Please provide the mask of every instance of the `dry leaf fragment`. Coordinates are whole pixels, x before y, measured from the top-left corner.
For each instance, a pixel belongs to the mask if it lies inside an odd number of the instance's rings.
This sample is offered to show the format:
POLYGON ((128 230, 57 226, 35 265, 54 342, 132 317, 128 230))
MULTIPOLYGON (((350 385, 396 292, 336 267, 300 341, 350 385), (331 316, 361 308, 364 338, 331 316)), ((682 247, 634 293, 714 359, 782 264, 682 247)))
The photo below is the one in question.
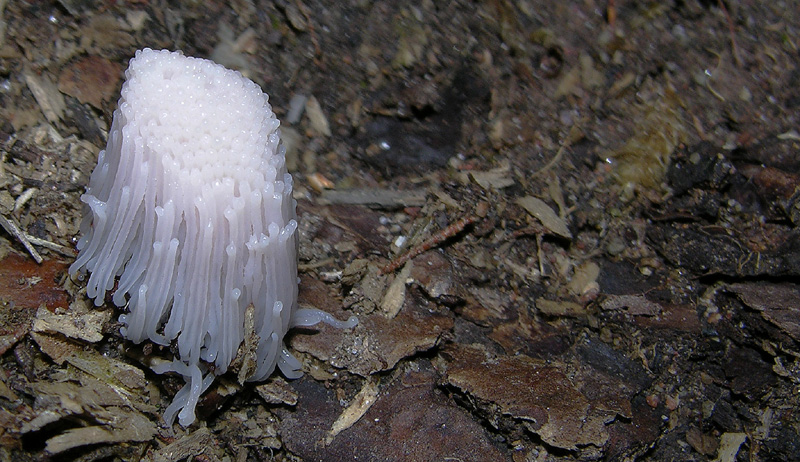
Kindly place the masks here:
POLYGON ((58 87, 60 91, 77 99, 83 104, 87 103, 101 110, 103 101, 108 101, 115 95, 122 72, 121 65, 98 56, 86 56, 67 66, 59 76, 58 87))
POLYGON ((381 307, 385 315, 389 318, 393 318, 398 314, 404 303, 406 295, 406 285, 414 262, 408 261, 389 286, 381 302, 381 307))
POLYGON ((740 283, 729 286, 730 290, 737 294, 744 303, 755 310, 761 312, 763 318, 776 325, 784 332, 796 340, 800 340, 800 286, 789 284, 747 283, 740 283))
POLYGON ((510 163, 504 160, 499 167, 486 171, 471 171, 461 174, 466 176, 466 178, 462 177, 462 182, 467 184, 466 179, 472 180, 484 189, 487 190, 493 189, 498 190, 512 186, 515 182, 511 175, 510 163))
POLYGON ((536 308, 542 313, 552 316, 581 316, 586 314, 586 309, 581 305, 577 303, 568 301, 553 301, 542 298, 538 298, 536 301, 536 308))
POLYGON ((720 445, 718 451, 718 456, 713 462, 732 462, 736 460, 742 444, 747 440, 747 433, 727 432, 721 435, 720 445))
POLYGON ((604 417, 593 414, 589 400, 577 389, 558 363, 546 364, 542 361, 522 355, 492 357, 484 347, 479 345, 452 345, 444 348, 444 370, 446 382, 457 388, 470 397, 470 401, 494 414, 490 419, 504 419, 510 416, 518 421, 549 445, 570 450, 589 445, 600 447, 608 441, 608 433, 604 426, 604 417))
POLYGON ((231 369, 235 371, 238 367, 237 378, 240 385, 243 385, 246 380, 256 371, 258 365, 257 348, 260 338, 256 332, 255 325, 255 306, 251 303, 246 307, 244 318, 244 337, 243 342, 240 346, 236 356, 232 362, 231 369))
POLYGON ((579 296, 583 295, 589 291, 597 288, 598 286, 597 282, 600 272, 600 268, 598 264, 591 261, 586 261, 576 268, 571 279, 567 285, 567 287, 572 294, 579 296))
POLYGON ((649 316, 654 316, 660 314, 662 309, 660 304, 647 300, 644 296, 636 295, 608 295, 600 304, 602 309, 611 311, 624 310, 629 314, 636 316, 640 315, 649 316))
POLYGON ((130 391, 143 389, 147 383, 144 372, 140 369, 123 362, 90 350, 81 350, 65 359, 73 366, 89 374, 107 385, 116 387, 120 386, 130 391))
POLYGON ((46 445, 46 451, 51 454, 57 454, 73 448, 98 443, 139 442, 150 441, 155 434, 157 429, 153 423, 143 415, 135 412, 128 412, 120 409, 111 426, 90 426, 71 429, 49 439, 46 445))
POLYGON ((539 220, 547 229, 560 236, 570 239, 573 238, 564 219, 558 216, 544 201, 532 196, 526 196, 517 200, 519 205, 523 207, 528 213, 539 220))
POLYGON ((207 452, 211 448, 216 447, 214 438, 210 431, 207 427, 203 427, 183 437, 161 449, 153 454, 153 462, 175 462, 188 459, 194 461, 194 456, 198 456, 207 452))
POLYGON ((49 122, 54 123, 58 121, 63 115, 66 108, 66 104, 62 95, 54 84, 45 76, 36 76, 32 71, 25 71, 24 75, 27 85, 33 94, 43 113, 49 122))
POLYGON ((378 391, 378 384, 375 379, 371 378, 365 382, 362 388, 354 398, 351 403, 341 414, 332 425, 325 438, 325 444, 329 445, 338 434, 354 425, 369 409, 376 402, 378 391))
POLYGON ((276 376, 272 376, 266 383, 256 386, 256 390, 259 395, 266 402, 270 404, 284 404, 292 406, 296 405, 298 400, 298 394, 285 380, 276 376))
POLYGON ((38 308, 32 328, 33 332, 48 333, 59 333, 71 338, 94 343, 103 340, 102 327, 110 318, 111 314, 109 310, 102 311, 80 309, 75 303, 65 314, 57 314, 50 311, 43 304, 38 308))
POLYGON ((332 135, 328 120, 324 113, 318 100, 312 94, 306 102, 305 109, 309 119, 312 129, 318 133, 328 137, 332 135))
POLYGON ((30 335, 37 344, 42 352, 51 358, 56 364, 63 365, 67 358, 80 351, 81 347, 77 342, 71 341, 58 334, 32 332, 30 335))

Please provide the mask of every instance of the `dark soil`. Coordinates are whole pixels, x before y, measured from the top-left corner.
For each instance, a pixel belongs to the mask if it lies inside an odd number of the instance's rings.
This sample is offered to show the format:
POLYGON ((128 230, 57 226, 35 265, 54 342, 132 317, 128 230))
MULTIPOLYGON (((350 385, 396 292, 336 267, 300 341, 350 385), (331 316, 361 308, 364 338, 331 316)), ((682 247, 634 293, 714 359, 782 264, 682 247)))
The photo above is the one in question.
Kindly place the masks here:
POLYGON ((0 460, 118 460, 199 461, 314 460, 471 461, 662 460, 800 461, 800 111, 800 5, 794 1, 677 0, 673 2, 496 0, 485 2, 252 1, 0 1, 0 208, 5 230, 0 235, 0 460), (301 303, 361 320, 354 330, 306 329, 289 334, 287 345, 304 362, 304 378, 239 386, 234 375, 220 378, 199 404, 199 421, 189 428, 163 428, 161 416, 183 380, 151 372, 149 364, 172 353, 153 344, 132 345, 119 335, 118 309, 111 304, 95 309, 67 273, 78 234, 82 193, 105 139, 129 58, 142 47, 177 49, 239 70, 262 86, 279 117, 296 186, 300 224, 301 303), (299 121, 286 120, 291 104, 306 104, 299 121), (44 260, 40 265, 22 242, 27 236, 44 260))

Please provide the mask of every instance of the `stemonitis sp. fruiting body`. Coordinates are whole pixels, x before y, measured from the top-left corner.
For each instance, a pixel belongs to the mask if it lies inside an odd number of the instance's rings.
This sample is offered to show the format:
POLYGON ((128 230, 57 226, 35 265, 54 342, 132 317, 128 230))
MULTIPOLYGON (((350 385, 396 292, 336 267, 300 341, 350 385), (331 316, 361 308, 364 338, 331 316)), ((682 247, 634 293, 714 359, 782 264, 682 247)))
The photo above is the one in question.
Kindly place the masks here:
POLYGON ((297 309, 297 226, 292 177, 287 172, 278 121, 260 87, 237 72, 207 60, 188 57, 179 52, 143 49, 131 60, 105 148, 101 153, 82 200, 85 205, 78 257, 69 270, 72 275, 88 270, 86 293, 100 306, 119 278, 113 301, 119 307, 127 304, 129 313, 120 316, 123 335, 136 343, 146 339, 167 346, 177 339, 178 358, 154 369, 159 373, 178 372, 187 382, 164 413, 164 420, 170 425, 176 416, 184 427, 195 421, 195 407, 201 394, 229 367, 243 339, 245 310, 254 305, 258 363, 249 380, 263 380, 278 366, 288 378, 300 376, 300 364, 286 349, 282 339, 289 328, 324 321, 344 328, 356 325, 355 317, 342 324, 319 310, 297 309))

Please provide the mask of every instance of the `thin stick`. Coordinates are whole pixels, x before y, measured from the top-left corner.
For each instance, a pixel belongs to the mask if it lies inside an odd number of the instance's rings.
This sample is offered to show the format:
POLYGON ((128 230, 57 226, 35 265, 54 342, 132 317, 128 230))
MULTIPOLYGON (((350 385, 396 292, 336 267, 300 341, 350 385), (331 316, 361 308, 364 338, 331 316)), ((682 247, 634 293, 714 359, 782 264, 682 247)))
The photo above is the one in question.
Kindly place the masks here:
POLYGON ((718 0, 718 4, 726 18, 727 23, 729 31, 732 48, 734 59, 738 67, 742 67, 742 61, 739 55, 738 47, 736 41, 734 24, 732 19, 724 3, 724 0, 718 0))
POLYGON ((436 233, 419 245, 412 248, 385 266, 380 270, 380 274, 386 274, 394 271, 411 259, 430 249, 435 247, 444 241, 461 232, 467 226, 477 221, 478 217, 474 215, 470 215, 461 219, 436 233))
POLYGON ((25 233, 21 231, 19 227, 11 220, 1 215, 0 216, 0 225, 10 234, 20 241, 38 264, 42 264, 43 258, 38 253, 25 233))
POLYGON ((583 137, 576 124, 573 124, 570 129, 565 139, 559 148, 555 156, 543 167, 537 171, 532 173, 531 177, 537 176, 545 172, 557 164, 562 157, 564 152, 576 141, 583 137))
POLYGON ((608 19, 609 27, 611 31, 615 31, 616 24, 617 12, 615 5, 615 0, 608 0, 607 7, 607 15, 608 19))
POLYGON ((57 243, 26 234, 25 233, 25 237, 29 240, 31 244, 38 246, 44 247, 59 253, 65 256, 75 257, 77 253, 74 249, 57 244, 57 243))

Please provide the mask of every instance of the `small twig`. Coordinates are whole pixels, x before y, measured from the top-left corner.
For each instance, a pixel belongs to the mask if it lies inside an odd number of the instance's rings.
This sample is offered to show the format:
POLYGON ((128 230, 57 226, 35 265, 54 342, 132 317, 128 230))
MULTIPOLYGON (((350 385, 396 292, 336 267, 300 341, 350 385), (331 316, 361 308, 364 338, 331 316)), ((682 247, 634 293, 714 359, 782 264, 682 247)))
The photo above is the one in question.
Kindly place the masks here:
POLYGON ((30 235, 21 230, 12 220, 0 215, 0 225, 11 235, 18 239, 26 248, 37 263, 42 263, 43 259, 38 253, 33 246, 40 246, 54 251, 65 256, 72 257, 76 256, 75 250, 45 239, 38 238, 30 235))
POLYGON ((582 138, 582 133, 575 123, 571 127, 567 136, 559 148, 555 156, 543 167, 537 171, 532 173, 531 177, 537 176, 547 171, 560 162, 564 152, 576 141, 582 138))
POLYGON ((735 62, 738 67, 742 67, 742 61, 739 55, 738 47, 736 41, 734 24, 732 19, 724 3, 724 0, 718 0, 718 4, 726 18, 727 23, 729 31, 732 49, 733 54, 735 62))
POLYGON ((706 87, 712 94, 714 96, 724 102, 726 101, 724 97, 714 89, 711 85, 711 81, 713 77, 716 73, 721 67, 723 58, 722 54, 716 52, 710 49, 707 50, 717 56, 718 60, 716 67, 711 71, 706 70, 706 74, 708 77, 705 82, 706 87))
POLYGON ((464 230, 466 226, 476 222, 479 218, 474 215, 470 215, 461 219, 436 233, 419 245, 412 248, 380 269, 380 274, 385 274, 393 272, 409 260, 432 248, 437 246, 446 240, 464 230))
POLYGON ((555 156, 543 167, 537 171, 532 173, 531 176, 534 177, 545 172, 555 165, 559 162, 568 144, 569 143, 563 143, 559 148, 555 156))
POLYGON ((1 215, 0 216, 0 225, 11 235, 21 242, 38 264, 41 264, 43 260, 34 247, 26 234, 11 220, 1 215))
POLYGON ((543 235, 541 234, 536 234, 537 252, 537 256, 539 268, 540 275, 545 276, 544 259, 544 255, 542 247, 543 235))
POLYGON ((543 276, 545 275, 544 260, 544 255, 542 247, 543 236, 546 232, 545 228, 537 223, 528 227, 517 230, 511 233, 509 237, 512 239, 517 239, 523 236, 533 235, 536 239, 537 249, 537 256, 539 269, 539 273, 543 276))
POLYGON ((25 237, 29 240, 31 244, 49 249, 68 257, 75 257, 77 253, 74 249, 57 244, 57 243, 26 234, 25 233, 25 237))

